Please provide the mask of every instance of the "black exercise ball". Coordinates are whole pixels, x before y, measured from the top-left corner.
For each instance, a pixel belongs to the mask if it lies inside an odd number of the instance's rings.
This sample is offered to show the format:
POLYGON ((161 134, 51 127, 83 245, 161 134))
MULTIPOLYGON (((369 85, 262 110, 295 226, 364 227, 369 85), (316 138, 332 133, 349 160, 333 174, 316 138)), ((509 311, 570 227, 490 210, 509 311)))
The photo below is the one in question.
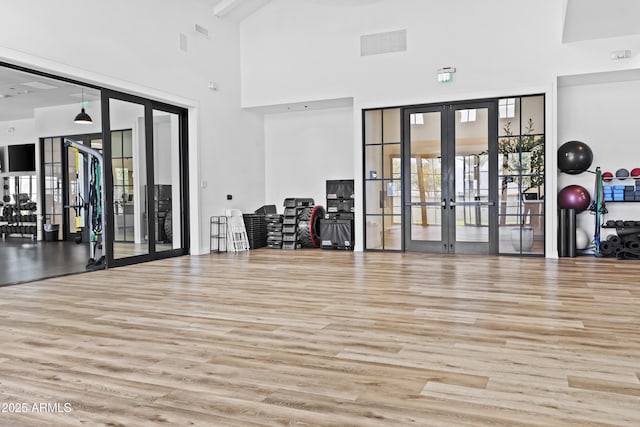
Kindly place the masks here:
POLYGON ((570 141, 563 144, 558 150, 558 167, 560 171, 569 174, 579 174, 587 170, 591 165, 593 161, 593 153, 588 145, 580 141, 570 141))

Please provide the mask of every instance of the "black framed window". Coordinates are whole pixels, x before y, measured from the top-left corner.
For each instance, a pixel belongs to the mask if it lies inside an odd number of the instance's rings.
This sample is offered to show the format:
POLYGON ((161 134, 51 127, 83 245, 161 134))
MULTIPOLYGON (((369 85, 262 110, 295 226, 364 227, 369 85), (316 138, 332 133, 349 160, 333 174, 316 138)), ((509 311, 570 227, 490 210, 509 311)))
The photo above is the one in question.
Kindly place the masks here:
POLYGON ((402 169, 401 148, 401 110, 397 108, 363 110, 364 188, 364 200, 365 232, 364 247, 368 250, 402 250, 402 196, 401 173, 402 169))

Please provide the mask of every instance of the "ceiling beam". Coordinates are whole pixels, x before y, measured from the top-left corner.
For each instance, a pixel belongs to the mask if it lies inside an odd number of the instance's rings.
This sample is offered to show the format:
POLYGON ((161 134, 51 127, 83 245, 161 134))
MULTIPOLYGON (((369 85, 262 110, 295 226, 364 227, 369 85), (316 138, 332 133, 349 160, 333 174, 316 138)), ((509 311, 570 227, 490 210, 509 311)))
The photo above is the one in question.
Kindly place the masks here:
POLYGON ((218 3, 214 5, 213 10, 214 15, 218 17, 222 17, 226 15, 233 9, 239 5, 243 0, 223 0, 218 3))

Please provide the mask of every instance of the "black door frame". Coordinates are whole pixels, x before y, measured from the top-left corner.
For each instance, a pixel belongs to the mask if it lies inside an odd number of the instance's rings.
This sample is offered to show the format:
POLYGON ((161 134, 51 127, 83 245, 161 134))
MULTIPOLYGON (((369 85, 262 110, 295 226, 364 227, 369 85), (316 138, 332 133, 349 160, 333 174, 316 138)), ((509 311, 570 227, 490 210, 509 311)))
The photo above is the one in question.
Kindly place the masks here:
MULTIPOLYGON (((497 117, 498 99, 484 99, 420 105, 402 108, 402 120, 403 126, 401 150, 403 167, 402 176, 403 187, 402 198, 403 247, 405 251, 448 253, 465 253, 498 254, 499 240, 497 204, 498 190, 498 158, 497 154, 498 142, 498 122, 497 117), (489 166, 489 200, 486 204, 489 209, 489 234, 487 243, 456 242, 455 207, 461 203, 455 201, 455 112, 458 110, 486 108, 488 112, 489 166), (442 239, 438 241, 411 241, 411 184, 410 180, 411 172, 411 134, 410 115, 422 112, 440 112, 441 128, 442 185, 442 201, 428 204, 440 206, 442 210, 442 239)), ((482 206, 486 203, 469 202, 464 205, 482 206)))
POLYGON ((101 104, 104 165, 105 171, 106 205, 104 209, 107 229, 105 238, 107 267, 114 267, 128 265, 165 258, 188 254, 190 242, 189 229, 189 204, 188 157, 187 110, 168 104, 109 89, 102 89, 101 104), (145 149, 146 175, 146 201, 154 201, 154 156, 153 125, 153 110, 157 110, 177 114, 179 118, 180 191, 181 195, 181 248, 162 251, 156 251, 155 244, 156 240, 154 222, 156 215, 154 203, 147 203, 147 236, 149 248, 149 253, 121 258, 114 258, 114 211, 113 207, 114 199, 113 191, 112 158, 110 114, 110 102, 111 98, 144 106, 145 149))

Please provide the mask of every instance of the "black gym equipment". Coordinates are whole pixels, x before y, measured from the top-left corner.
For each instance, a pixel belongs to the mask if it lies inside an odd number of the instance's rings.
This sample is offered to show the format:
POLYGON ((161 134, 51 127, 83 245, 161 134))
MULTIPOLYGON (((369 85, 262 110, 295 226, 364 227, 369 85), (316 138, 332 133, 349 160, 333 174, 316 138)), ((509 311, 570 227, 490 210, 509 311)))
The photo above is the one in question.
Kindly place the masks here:
POLYGON ((166 236, 168 242, 172 242, 172 234, 173 230, 172 225, 172 212, 170 209, 166 214, 164 220, 164 232, 166 236))
POLYGON ((103 242, 103 237, 106 231, 106 218, 103 213, 103 209, 106 204, 106 195, 104 183, 104 167, 102 154, 95 150, 80 143, 65 137, 64 142, 65 147, 72 147, 76 149, 81 153, 88 157, 90 170, 89 193, 87 204, 88 214, 90 222, 90 257, 86 265, 86 269, 93 269, 102 268, 105 261, 103 242), (99 248, 102 252, 102 256, 97 259, 96 254, 99 248))
POLYGON ((314 207, 304 207, 299 209, 298 216, 298 222, 296 228, 297 240, 301 248, 311 248, 315 247, 312 239, 310 221, 314 207))
POLYGON ((588 170, 593 161, 593 153, 588 145, 580 141, 568 141, 558 148, 558 167, 560 171, 569 174, 579 174, 588 170))

